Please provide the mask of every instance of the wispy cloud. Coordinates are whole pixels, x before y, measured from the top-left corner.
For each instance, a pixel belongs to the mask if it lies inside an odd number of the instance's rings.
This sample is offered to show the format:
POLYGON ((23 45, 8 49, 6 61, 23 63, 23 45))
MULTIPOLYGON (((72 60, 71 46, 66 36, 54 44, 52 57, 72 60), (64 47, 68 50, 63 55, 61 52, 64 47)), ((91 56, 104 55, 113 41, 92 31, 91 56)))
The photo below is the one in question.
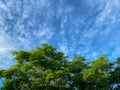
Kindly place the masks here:
POLYGON ((99 0, 101 1, 95 0, 86 0, 88 1, 80 0, 60 0, 56 2, 55 0, 36 0, 38 1, 30 0, 11 0, 9 1, 4 0, 0 1, 0 52, 2 56, 0 60, 0 68, 6 68, 12 63, 13 63, 12 59, 13 59, 12 55, 9 53, 13 50, 18 50, 20 49, 29 50, 39 45, 44 42, 47 42, 53 45, 63 52, 71 57, 72 57, 73 54, 80 54, 88 57, 86 58, 95 58, 102 54, 107 54, 111 55, 112 58, 118 56, 119 56, 119 45, 120 47, 119 41, 120 35, 119 37, 120 31, 119 32, 120 24, 119 26, 120 21, 120 17, 119 13, 120 9, 120 5, 119 7, 120 1, 118 0, 99 0), (6 63, 7 67, 3 67, 6 63), (5 62, 6 61, 8 57, 9 61, 5 62))

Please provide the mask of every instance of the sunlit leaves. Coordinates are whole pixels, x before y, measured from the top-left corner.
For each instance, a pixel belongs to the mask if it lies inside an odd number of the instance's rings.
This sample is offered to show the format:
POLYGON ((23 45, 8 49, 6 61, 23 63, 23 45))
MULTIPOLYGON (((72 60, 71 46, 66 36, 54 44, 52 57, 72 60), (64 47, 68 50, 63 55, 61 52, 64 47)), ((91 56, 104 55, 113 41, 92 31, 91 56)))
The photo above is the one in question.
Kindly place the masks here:
POLYGON ((0 73, 0 77, 5 79, 3 82, 2 90, 54 90, 59 89, 68 90, 66 89, 72 90, 75 88, 79 88, 79 90, 97 90, 98 88, 101 90, 105 90, 108 85, 110 80, 113 82, 115 81, 109 78, 112 77, 119 82, 120 80, 118 79, 120 75, 117 75, 120 73, 119 70, 119 61, 118 59, 117 64, 115 70, 111 69, 111 67, 116 63, 109 63, 109 60, 107 56, 105 55, 103 55, 97 59, 92 61, 91 63, 86 62, 86 58, 80 55, 74 55, 73 59, 71 61, 67 59, 63 52, 61 52, 57 51, 54 47, 48 44, 42 44, 41 46, 34 49, 30 51, 22 51, 24 50, 14 51, 13 53, 16 64, 5 70, 1 70, 0 73), (117 78, 114 77, 116 76, 117 78))

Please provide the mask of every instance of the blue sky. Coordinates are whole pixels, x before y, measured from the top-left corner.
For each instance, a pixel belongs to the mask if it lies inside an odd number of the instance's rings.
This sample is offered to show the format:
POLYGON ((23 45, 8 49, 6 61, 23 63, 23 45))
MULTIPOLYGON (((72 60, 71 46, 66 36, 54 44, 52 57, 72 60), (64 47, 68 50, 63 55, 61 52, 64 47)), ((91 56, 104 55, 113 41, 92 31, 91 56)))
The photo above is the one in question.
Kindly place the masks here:
MULTIPOLYGON (((12 56, 10 51, 23 49, 24 50, 30 50, 37 46, 40 46, 41 43, 47 43, 51 44, 57 48, 58 50, 62 51, 71 58, 73 54, 79 54, 85 56, 89 61, 94 59, 98 57, 103 54, 107 54, 109 56, 110 60, 114 60, 119 56, 120 56, 120 22, 120 0, 0 0, 0 69, 5 69, 9 67, 13 64, 14 64, 13 56, 12 56)), ((1 81, 0 84, 1 86, 1 81)))
POLYGON ((11 56, 11 51, 23 49, 24 50, 30 50, 37 46, 40 46, 41 43, 45 43, 46 42, 55 46, 58 50, 62 51, 71 58, 73 54, 79 54, 85 56, 88 60, 92 60, 98 57, 103 54, 107 54, 110 58, 110 60, 114 60, 119 56, 120 56, 120 22, 120 0, 66 0, 0 0, 0 69, 5 69, 9 67, 14 63, 13 58, 12 54, 11 56))

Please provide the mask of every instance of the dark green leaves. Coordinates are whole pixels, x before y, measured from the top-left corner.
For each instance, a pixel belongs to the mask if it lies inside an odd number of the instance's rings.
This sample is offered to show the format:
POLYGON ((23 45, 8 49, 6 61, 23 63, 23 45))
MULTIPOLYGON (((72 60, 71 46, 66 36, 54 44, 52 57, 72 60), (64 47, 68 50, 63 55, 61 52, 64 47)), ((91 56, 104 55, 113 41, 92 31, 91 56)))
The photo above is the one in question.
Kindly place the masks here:
POLYGON ((110 84, 115 82, 120 83, 120 60, 118 57, 117 62, 113 63, 110 63, 108 57, 105 55, 103 55, 97 59, 89 63, 87 63, 85 57, 78 55, 74 55, 73 59, 71 61, 67 60, 67 59, 63 52, 59 52, 55 50, 57 49, 48 44, 42 44, 41 47, 38 47, 30 51, 24 51, 22 50, 13 52, 14 58, 16 60, 16 64, 5 70, 0 70, 0 77, 6 79, 3 81, 3 85, 1 89, 2 90, 58 90, 56 89, 63 90, 73 90, 75 87, 79 89, 80 90, 106 90, 106 89, 110 84), (114 66, 116 66, 115 68, 111 68, 114 66))

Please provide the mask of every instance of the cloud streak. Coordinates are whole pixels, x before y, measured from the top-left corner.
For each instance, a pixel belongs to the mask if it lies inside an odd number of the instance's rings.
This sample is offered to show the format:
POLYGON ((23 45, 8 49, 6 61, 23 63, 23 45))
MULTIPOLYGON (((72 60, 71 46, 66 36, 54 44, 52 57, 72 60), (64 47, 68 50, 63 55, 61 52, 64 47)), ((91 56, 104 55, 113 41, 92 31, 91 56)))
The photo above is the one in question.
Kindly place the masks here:
POLYGON ((110 56, 111 60, 115 59, 120 54, 119 51, 120 50, 119 45, 120 47, 119 40, 120 36, 118 35, 120 34, 119 27, 120 17, 119 12, 120 8, 119 6, 120 2, 119 0, 113 1, 115 0, 105 0, 107 1, 102 0, 98 2, 97 0, 86 0, 88 1, 80 0, 60 0, 57 2, 54 0, 39 0, 35 1, 31 0, 8 0, 10 1, 5 0, 1 0, 0 3, 0 56, 1 54, 0 63, 0 69, 8 68, 14 61, 12 55, 9 53, 12 51, 21 49, 28 50, 32 49, 37 46, 44 42, 47 42, 55 46, 58 50, 62 51, 71 58, 73 54, 80 54, 86 56, 89 61, 89 58, 94 59, 102 54, 107 54, 110 56))

